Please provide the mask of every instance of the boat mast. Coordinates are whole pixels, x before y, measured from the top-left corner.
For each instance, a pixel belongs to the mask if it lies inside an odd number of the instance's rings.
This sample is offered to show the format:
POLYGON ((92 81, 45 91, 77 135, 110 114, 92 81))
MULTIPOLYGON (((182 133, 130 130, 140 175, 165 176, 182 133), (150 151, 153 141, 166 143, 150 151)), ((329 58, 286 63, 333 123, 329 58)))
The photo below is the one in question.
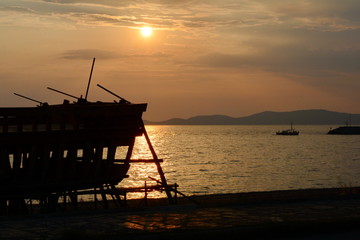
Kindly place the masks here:
POLYGON ((93 60, 90 74, 88 83, 86 92, 85 96, 85 100, 87 100, 88 93, 89 89, 92 76, 94 66, 95 62, 95 58, 93 58, 93 60))

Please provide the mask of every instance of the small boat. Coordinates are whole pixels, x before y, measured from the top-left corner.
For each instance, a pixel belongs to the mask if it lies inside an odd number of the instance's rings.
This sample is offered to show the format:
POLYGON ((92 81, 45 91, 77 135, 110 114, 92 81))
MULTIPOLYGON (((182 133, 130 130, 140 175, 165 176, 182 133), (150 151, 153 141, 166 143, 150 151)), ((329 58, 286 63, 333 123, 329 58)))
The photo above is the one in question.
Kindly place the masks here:
POLYGON ((292 122, 291 124, 291 128, 289 129, 284 130, 280 131, 278 131, 277 130, 276 135, 299 135, 299 131, 295 130, 292 125, 292 122))
POLYGON ((330 129, 328 133, 329 134, 330 134, 337 135, 335 134, 342 135, 356 135, 360 134, 360 126, 341 126, 339 127, 334 129, 330 129))

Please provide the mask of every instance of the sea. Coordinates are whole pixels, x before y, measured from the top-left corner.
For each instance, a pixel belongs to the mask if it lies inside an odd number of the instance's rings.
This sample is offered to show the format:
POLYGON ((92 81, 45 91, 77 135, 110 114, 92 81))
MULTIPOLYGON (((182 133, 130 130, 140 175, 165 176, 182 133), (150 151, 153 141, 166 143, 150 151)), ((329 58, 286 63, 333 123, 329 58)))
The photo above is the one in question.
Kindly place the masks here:
MULTIPOLYGON (((337 126, 317 125, 300 125, 295 128, 301 132, 298 136, 283 136, 275 135, 276 131, 289 128, 289 126, 273 125, 153 125, 147 125, 146 129, 158 158, 163 160, 161 165, 168 183, 180 185, 177 190, 186 195, 203 195, 248 192, 282 190, 328 188, 335 187, 351 187, 360 186, 360 135, 327 135, 328 130, 337 126)), ((154 163, 133 163, 128 172, 129 177, 122 181, 118 187, 132 187, 158 184, 149 177, 161 179, 154 163)), ((144 136, 136 138, 132 159, 152 159, 152 154, 144 136)), ((149 197, 162 197, 161 192, 149 193, 149 197)), ((142 197, 143 193, 137 193, 129 196, 129 198, 137 198, 142 197)))

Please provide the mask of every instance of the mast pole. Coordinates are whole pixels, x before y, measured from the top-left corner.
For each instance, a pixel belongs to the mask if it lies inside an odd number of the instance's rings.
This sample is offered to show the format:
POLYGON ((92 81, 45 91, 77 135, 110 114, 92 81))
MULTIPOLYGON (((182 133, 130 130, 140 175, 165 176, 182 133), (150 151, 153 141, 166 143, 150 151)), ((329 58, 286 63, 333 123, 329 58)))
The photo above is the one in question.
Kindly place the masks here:
POLYGON ((27 99, 31 101, 39 103, 41 107, 44 103, 43 102, 30 98, 23 95, 17 94, 19 93, 14 93, 14 95, 27 99))
POLYGON ((85 100, 87 100, 88 93, 89 89, 92 76, 94 66, 95 62, 95 58, 93 58, 93 60, 90 74, 88 83, 85 97, 85 100))
POLYGON ((131 103, 129 101, 123 98, 109 90, 99 84, 97 84, 97 86, 111 94, 115 96, 121 100, 126 101, 124 102, 131 103))
POLYGON ((76 99, 80 99, 79 98, 70 94, 57 90, 50 87, 47 87, 47 89, 60 93, 68 96, 76 99))

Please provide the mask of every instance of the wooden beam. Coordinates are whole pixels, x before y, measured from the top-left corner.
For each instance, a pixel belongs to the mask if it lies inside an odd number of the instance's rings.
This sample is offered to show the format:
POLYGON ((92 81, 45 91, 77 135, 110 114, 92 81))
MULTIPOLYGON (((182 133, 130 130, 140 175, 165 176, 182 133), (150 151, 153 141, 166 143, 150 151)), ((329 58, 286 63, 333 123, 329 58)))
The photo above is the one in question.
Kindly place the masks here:
POLYGON ((123 163, 127 162, 132 163, 158 163, 163 162, 163 159, 132 159, 128 160, 122 159, 115 159, 114 162, 117 163, 123 163))

